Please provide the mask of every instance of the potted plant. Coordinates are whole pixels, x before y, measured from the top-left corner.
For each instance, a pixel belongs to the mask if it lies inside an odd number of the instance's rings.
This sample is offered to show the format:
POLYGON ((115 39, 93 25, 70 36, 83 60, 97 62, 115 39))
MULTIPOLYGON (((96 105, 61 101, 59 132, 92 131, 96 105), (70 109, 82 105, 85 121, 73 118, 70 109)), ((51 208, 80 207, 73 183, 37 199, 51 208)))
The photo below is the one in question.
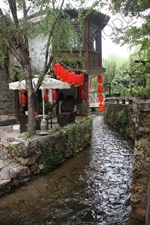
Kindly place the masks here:
MULTIPOLYGON (((52 102, 44 101, 44 103, 45 113, 51 115, 53 110, 57 104, 55 103, 57 102, 52 102)), ((43 104, 41 102, 40 106, 41 112, 42 110, 43 104)))

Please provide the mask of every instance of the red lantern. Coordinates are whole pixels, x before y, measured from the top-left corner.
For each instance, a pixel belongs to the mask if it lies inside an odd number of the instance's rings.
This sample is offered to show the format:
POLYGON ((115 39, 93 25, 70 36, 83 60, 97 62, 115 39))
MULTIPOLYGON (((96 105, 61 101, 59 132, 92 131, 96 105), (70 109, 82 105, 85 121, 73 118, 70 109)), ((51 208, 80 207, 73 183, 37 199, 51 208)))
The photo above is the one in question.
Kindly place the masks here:
POLYGON ((46 93, 44 96, 44 101, 48 101, 49 99, 48 95, 46 93))
POLYGON ((75 79, 76 73, 75 72, 71 72, 70 75, 70 81, 71 83, 69 84, 74 84, 75 83, 75 79))
POLYGON ((81 84, 79 88, 80 88, 81 91, 84 90, 84 84, 81 84))
POLYGON ((101 94, 99 94, 98 97, 99 102, 103 102, 104 100, 104 96, 101 94))
POLYGON ((83 89, 80 93, 80 98, 82 101, 86 99, 86 94, 84 90, 83 89))
POLYGON ((98 83, 102 83, 103 81, 103 76, 102 75, 98 75, 98 79, 97 77, 98 81, 98 83))
POLYGON ((70 84, 71 84, 71 76, 69 71, 67 69, 66 72, 66 82, 70 84))
POLYGON ((20 89, 20 93, 24 95, 26 92, 26 90, 24 89, 20 89))
POLYGON ((49 90, 47 89, 45 89, 44 97, 44 101, 48 101, 49 100, 48 93, 49 90))
POLYGON ((81 84, 85 83, 84 82, 84 76, 81 72, 80 77, 81 75, 81 84))
POLYGON ((74 84, 76 87, 79 86, 80 82, 80 76, 79 75, 75 75, 74 80, 74 84))
POLYGON ((103 86, 102 85, 98 85, 98 92, 101 93, 103 92, 103 86))
POLYGON ((68 81, 67 80, 68 74, 68 72, 65 68, 63 71, 63 76, 61 80, 64 82, 68 81))
POLYGON ((27 101, 26 100, 26 96, 24 95, 23 94, 20 98, 21 103, 24 107, 26 105, 27 101))
POLYGON ((61 81, 65 81, 65 70, 63 66, 61 66, 60 69, 60 73, 59 77, 61 81))
POLYGON ((56 90, 54 90, 52 94, 53 100, 58 100, 58 94, 56 90))
POLYGON ((100 103, 99 106, 99 111, 102 112, 106 109, 105 108, 104 104, 100 103))
POLYGON ((60 75, 61 65, 58 63, 57 62, 54 66, 54 73, 58 78, 60 75))
POLYGON ((25 95, 26 91, 25 89, 21 89, 20 92, 21 94, 20 101, 23 106, 25 106, 27 102, 26 97, 25 95))
POLYGON ((82 74, 78 74, 80 75, 77 75, 77 86, 79 86, 83 84, 83 79, 82 74))

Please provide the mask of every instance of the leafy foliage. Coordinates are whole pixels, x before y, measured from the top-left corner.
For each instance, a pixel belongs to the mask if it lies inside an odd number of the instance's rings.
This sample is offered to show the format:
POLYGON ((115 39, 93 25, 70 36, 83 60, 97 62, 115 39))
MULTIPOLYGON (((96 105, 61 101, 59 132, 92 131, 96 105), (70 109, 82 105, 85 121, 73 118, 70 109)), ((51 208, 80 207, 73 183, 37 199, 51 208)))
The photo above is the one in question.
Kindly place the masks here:
POLYGON ((58 166, 62 164, 63 162, 64 164, 65 159, 64 159, 62 154, 60 150, 56 149, 55 144, 56 143, 50 142, 46 143, 45 145, 41 145, 42 152, 44 156, 45 160, 44 159, 44 164, 43 173, 46 174, 50 171, 54 169, 58 166))
POLYGON ((139 45, 140 45, 140 50, 147 50, 150 45, 150 40, 149 36, 150 30, 150 21, 149 12, 150 4, 149 0, 140 0, 142 1, 136 0, 132 1, 128 0, 123 1, 119 0, 111 0, 110 10, 114 13, 120 13, 126 17, 130 17, 133 22, 132 24, 128 24, 123 28, 125 29, 117 29, 116 27, 116 35, 113 40, 117 43, 119 43, 123 45, 126 43, 132 46, 139 45))
MULTIPOLYGON (((55 103, 57 102, 52 102, 44 101, 44 106, 46 114, 47 113, 50 111, 52 111, 57 104, 55 103)), ((41 102, 40 106, 40 110, 42 113, 43 107, 43 102, 41 102)))
POLYGON ((141 59, 145 59, 149 61, 150 61, 150 18, 149 14, 150 2, 149 0, 123 0, 125 1, 119 0, 110 0, 106 2, 96 0, 97 4, 99 1, 99 8, 103 3, 108 10, 108 13, 112 15, 112 16, 116 16, 116 22, 115 19, 110 23, 111 33, 110 39, 118 45, 118 44, 122 46, 126 44, 130 46, 131 49, 135 46, 139 46, 139 53, 140 53, 145 50, 146 55, 141 59), (113 23, 117 23, 118 22, 122 25, 115 24, 113 23))
POLYGON ((127 120, 126 115, 124 111, 125 110, 120 110, 122 111, 119 111, 117 115, 118 119, 121 123, 122 125, 123 123, 123 125, 127 123, 127 120))
POLYGON ((75 156, 79 154, 84 148, 85 147, 89 145, 91 141, 92 129, 92 118, 87 117, 78 121, 77 123, 69 124, 68 125, 64 127, 59 127, 58 125, 58 129, 60 133, 59 141, 56 144, 54 137, 45 144, 40 144, 40 149, 41 149, 44 156, 43 173, 46 174, 50 171, 56 168, 60 165, 63 164, 68 157, 75 156))
MULTIPOLYGON (((27 96, 28 102, 28 119, 29 129, 31 129, 31 135, 36 133, 36 126, 34 118, 35 110, 35 96, 36 92, 41 84, 45 74, 49 69, 54 56, 57 60, 57 58, 62 59, 62 55, 60 53, 60 47, 64 46, 68 50, 68 54, 71 53, 74 46, 80 47, 80 39, 77 34, 75 30, 65 9, 65 1, 63 0, 56 1, 52 0, 6 0, 4 1, 6 8, 0 7, 0 47, 2 46, 0 53, 0 63, 4 61, 6 56, 6 52, 11 53, 17 61, 23 72, 23 77, 26 81, 27 96), (45 45, 41 50, 44 56, 43 60, 44 64, 42 71, 39 71, 41 75, 38 83, 36 89, 33 88, 32 79, 33 69, 31 53, 33 49, 29 49, 29 40, 35 38, 40 37, 45 45), (55 48, 51 47, 54 42, 56 43, 55 48)), ((85 2, 86 1, 77 1, 77 2, 81 9, 85 2)), ((81 13, 79 13, 80 17, 78 21, 80 26, 82 20, 81 13)), ((87 10, 87 16, 89 11, 91 10, 87 10)), ((71 55, 68 57, 71 58, 71 55)))
POLYGON ((125 72, 129 70, 129 59, 123 58, 121 58, 115 55, 110 55, 108 59, 104 59, 104 61, 103 65, 106 69, 106 71, 104 75, 104 80, 103 87, 104 85, 105 94, 108 94, 109 90, 109 85, 108 87, 109 83, 111 87, 111 94, 115 93, 119 93, 122 95, 124 95, 128 87, 129 87, 130 79, 129 75, 125 72))

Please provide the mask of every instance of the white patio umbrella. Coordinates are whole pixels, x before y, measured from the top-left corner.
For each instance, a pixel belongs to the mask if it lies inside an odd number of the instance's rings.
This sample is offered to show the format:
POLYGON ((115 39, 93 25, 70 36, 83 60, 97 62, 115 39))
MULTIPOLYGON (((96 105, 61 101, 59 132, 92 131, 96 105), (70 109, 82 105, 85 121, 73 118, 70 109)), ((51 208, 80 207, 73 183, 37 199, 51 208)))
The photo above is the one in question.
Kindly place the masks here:
MULTIPOLYGON (((41 89, 50 89, 50 88, 54 89, 58 88, 56 89, 68 89, 72 87, 68 84, 69 83, 63 82, 62 81, 52 78, 48 77, 48 76, 47 74, 44 78, 42 83, 40 87, 38 88, 41 89)), ((13 82, 9 83, 9 89, 11 90, 15 90, 26 89, 26 84, 25 80, 23 80, 21 81, 13 82)), ((32 78, 33 88, 35 88, 38 82, 39 77, 37 74, 35 78, 32 78)))
MULTIPOLYGON (((51 89, 49 88, 56 89, 68 89, 72 87, 68 84, 69 83, 63 82, 61 81, 50 77, 47 75, 45 75, 45 76, 40 87, 38 88, 42 90, 43 107, 43 120, 45 120, 45 112, 44 101, 44 97, 45 89, 51 89)), ((26 84, 25 80, 23 80, 21 81, 13 82, 9 83, 9 89, 11 90, 15 90, 26 89, 26 84)), ((39 75, 33 75, 36 77, 32 78, 33 88, 35 88, 37 84, 39 79, 39 75)))

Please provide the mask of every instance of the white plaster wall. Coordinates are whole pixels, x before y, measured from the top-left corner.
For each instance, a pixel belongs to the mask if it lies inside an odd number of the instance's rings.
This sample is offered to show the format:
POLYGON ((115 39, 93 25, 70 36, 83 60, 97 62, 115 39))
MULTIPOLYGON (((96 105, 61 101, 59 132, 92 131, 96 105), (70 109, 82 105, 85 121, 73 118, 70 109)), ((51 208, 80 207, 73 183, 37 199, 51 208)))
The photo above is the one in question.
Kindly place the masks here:
POLYGON ((43 70, 45 57, 45 47, 47 39, 46 37, 42 35, 39 35, 31 39, 30 37, 29 42, 29 46, 30 56, 33 68, 41 71, 43 70))

